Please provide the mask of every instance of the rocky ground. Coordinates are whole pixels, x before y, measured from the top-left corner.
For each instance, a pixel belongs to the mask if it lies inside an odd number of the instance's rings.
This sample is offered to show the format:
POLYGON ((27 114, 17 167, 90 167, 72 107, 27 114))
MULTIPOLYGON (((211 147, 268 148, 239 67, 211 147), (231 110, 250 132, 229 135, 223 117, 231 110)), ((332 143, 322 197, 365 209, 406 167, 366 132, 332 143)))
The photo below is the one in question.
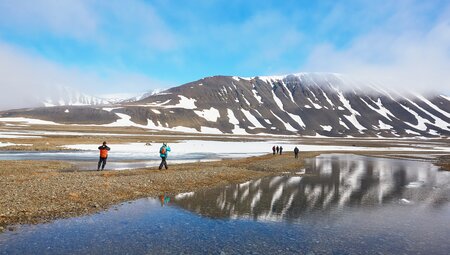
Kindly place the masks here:
POLYGON ((450 155, 444 155, 439 157, 437 162, 436 165, 440 166, 442 170, 450 171, 450 155))
POLYGON ((0 165, 0 224, 0 230, 4 230, 9 225, 19 223, 33 223, 44 222, 52 219, 77 216, 98 211, 118 203, 139 198, 157 196, 164 192, 171 194, 198 190, 226 184, 243 182, 252 179, 287 171, 297 171, 303 167, 304 158, 316 156, 318 153, 303 153, 300 159, 296 159, 290 154, 273 156, 269 155, 236 160, 226 160, 211 162, 173 165, 167 170, 160 171, 155 168, 119 171, 74 171, 72 166, 67 163, 51 161, 3 161, 0 165))

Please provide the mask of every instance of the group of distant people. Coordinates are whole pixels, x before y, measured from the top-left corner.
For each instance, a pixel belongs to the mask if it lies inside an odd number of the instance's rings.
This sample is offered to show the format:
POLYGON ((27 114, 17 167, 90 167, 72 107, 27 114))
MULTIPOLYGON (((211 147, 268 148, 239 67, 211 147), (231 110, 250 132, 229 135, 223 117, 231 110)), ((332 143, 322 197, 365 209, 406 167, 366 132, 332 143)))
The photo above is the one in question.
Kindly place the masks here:
POLYGON ((278 154, 280 154, 281 156, 283 149, 283 147, 281 146, 274 146, 272 147, 273 155, 278 154))
MULTIPOLYGON (((97 170, 97 171, 104 170, 110 149, 107 145, 106 141, 104 141, 101 146, 98 147, 100 154, 97 170)), ((159 168, 160 171, 164 165, 166 170, 167 169, 168 169, 167 161, 166 161, 168 154, 171 150, 167 143, 162 143, 164 144, 160 147, 159 152, 161 158, 161 162, 159 168)))
MULTIPOLYGON (((275 146, 272 147, 273 155, 279 154, 281 155, 283 151, 283 147, 281 146, 276 145, 278 146, 273 145, 275 146)), ((297 158, 298 158, 299 151, 298 147, 295 147, 294 150, 294 157, 297 158)))
MULTIPOLYGON (((97 171, 104 170, 107 161, 109 150, 110 152, 110 147, 108 147, 106 141, 104 141, 101 146, 98 147, 99 152, 100 150, 100 155, 98 163, 97 171)), ((167 170, 168 169, 167 160, 168 152, 172 151, 171 150, 167 143, 163 143, 159 150, 159 154, 161 158, 161 162, 159 166, 159 170, 161 170, 164 166, 167 170)), ((275 145, 272 147, 273 155, 277 154, 282 155, 283 150, 283 146, 275 146, 275 145)), ((298 147, 294 147, 294 154, 295 158, 298 158, 299 151, 298 147)))

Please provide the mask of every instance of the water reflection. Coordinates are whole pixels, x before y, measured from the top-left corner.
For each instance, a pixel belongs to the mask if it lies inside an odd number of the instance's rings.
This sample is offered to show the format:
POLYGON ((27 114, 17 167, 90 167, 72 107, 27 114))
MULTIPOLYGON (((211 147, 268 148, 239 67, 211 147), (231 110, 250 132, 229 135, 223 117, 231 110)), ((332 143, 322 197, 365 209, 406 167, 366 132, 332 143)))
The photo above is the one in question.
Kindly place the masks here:
POLYGON ((399 204, 424 205, 432 207, 438 207, 448 202, 450 195, 450 173, 437 171, 436 167, 428 163, 413 161, 373 158, 351 155, 327 155, 307 160, 303 175, 294 174, 272 177, 200 192, 181 194, 175 197, 174 202, 178 206, 205 216, 217 218, 249 218, 257 220, 287 221, 324 214, 339 213, 349 207, 375 207, 390 204, 399 204))

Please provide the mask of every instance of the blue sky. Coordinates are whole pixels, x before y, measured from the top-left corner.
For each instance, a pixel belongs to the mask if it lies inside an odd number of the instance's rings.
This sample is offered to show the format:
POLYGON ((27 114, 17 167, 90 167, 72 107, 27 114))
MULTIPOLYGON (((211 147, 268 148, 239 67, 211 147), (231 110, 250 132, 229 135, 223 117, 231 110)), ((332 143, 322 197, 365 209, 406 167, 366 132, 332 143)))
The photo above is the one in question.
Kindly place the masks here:
POLYGON ((131 93, 180 85, 206 76, 221 75, 253 76, 282 74, 306 71, 329 72, 341 72, 389 83, 399 87, 412 84, 417 87, 442 86, 450 87, 448 71, 450 67, 450 1, 431 0, 427 1, 371 1, 367 0, 351 1, 210 1, 206 0, 190 1, 122 1, 68 0, 16 1, 0 0, 0 66, 5 74, 0 79, 0 87, 37 87, 48 85, 70 86, 97 95, 125 92, 131 93))

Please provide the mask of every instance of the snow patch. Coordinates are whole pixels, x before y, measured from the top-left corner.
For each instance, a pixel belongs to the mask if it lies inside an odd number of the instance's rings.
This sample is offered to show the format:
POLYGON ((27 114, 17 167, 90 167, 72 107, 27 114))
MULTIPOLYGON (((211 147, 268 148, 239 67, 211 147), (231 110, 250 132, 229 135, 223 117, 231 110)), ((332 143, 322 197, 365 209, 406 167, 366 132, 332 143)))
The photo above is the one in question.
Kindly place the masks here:
POLYGON ((255 116, 250 113, 251 112, 243 109, 241 109, 241 110, 245 116, 252 124, 255 128, 265 128, 258 120, 255 116))
POLYGON ((378 128, 379 127, 381 129, 393 129, 393 126, 389 125, 385 123, 381 120, 379 120, 378 128))
POLYGON ((323 130, 327 131, 331 131, 332 130, 332 126, 328 125, 320 125, 323 130))
POLYGON ((17 122, 29 124, 44 125, 61 125, 61 124, 50 121, 48 121, 37 119, 28 118, 20 117, 3 117, 5 118, 0 118, 0 122, 17 122))
POLYGON ((207 121, 216 122, 217 122, 218 118, 220 118, 220 114, 218 110, 212 107, 209 109, 205 109, 200 111, 196 110, 193 111, 199 116, 207 120, 207 121))
POLYGON ((289 123, 285 122, 279 117, 270 110, 270 111, 272 114, 274 116, 282 123, 284 124, 286 130, 294 132, 297 132, 298 130, 291 126, 289 123))
POLYGON ((239 127, 239 122, 237 118, 235 116, 232 110, 231 109, 227 109, 228 116, 229 120, 230 123, 234 125, 234 129, 232 131, 233 135, 234 134, 244 135, 249 134, 245 131, 246 130, 239 127))

